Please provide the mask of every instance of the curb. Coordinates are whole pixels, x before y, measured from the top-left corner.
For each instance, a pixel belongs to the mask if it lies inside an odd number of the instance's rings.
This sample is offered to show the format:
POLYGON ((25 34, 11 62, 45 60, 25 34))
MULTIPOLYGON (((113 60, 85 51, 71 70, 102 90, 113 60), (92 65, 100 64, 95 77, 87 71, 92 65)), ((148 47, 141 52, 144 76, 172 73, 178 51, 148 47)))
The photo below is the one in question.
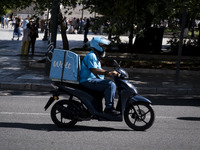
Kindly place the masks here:
POLYGON ((137 87, 137 88, 139 92, 139 93, 144 94, 161 94, 176 95, 200 95, 200 89, 183 88, 173 88, 157 87, 137 87))
MULTIPOLYGON (((200 95, 200 89, 187 88, 173 87, 165 88, 167 87, 135 87, 137 88, 139 93, 142 94, 161 94, 178 95, 200 95)), ((3 82, 5 83, 0 83, 0 88, 6 90, 16 90, 33 91, 37 91, 48 92, 52 90, 53 89, 50 84, 44 84, 26 83, 9 83, 3 82)))
MULTIPOLYGON (((138 68, 122 68, 129 73, 129 75, 136 73, 144 73, 159 74, 165 74, 165 75, 167 74, 172 75, 176 75, 176 70, 162 69, 154 69, 138 68)), ((180 74, 187 75, 200 75, 200 71, 192 71, 184 70, 180 70, 180 74)), ((110 70, 114 68, 111 67, 105 67, 103 68, 110 70)))
POLYGON ((18 90, 33 91, 44 91, 42 92, 51 91, 52 89, 52 88, 50 84, 43 84, 27 83, 10 83, 2 82, 4 83, 0 83, 0 88, 6 90, 18 90))
MULTIPOLYGON (((125 70, 130 74, 139 73, 146 73, 157 74, 161 74, 176 75, 176 70, 164 69, 156 69, 140 68, 122 68, 125 70)), ((185 70, 181 70, 180 69, 179 74, 186 75, 199 75, 200 77, 200 71, 193 71, 185 70)), ((45 68, 45 64, 41 63, 37 63, 37 61, 34 61, 29 63, 29 67, 34 68, 38 68, 40 69, 43 68, 41 69, 45 68)), ((107 66, 103 67, 104 69, 113 70, 113 67, 105 67, 107 66)))

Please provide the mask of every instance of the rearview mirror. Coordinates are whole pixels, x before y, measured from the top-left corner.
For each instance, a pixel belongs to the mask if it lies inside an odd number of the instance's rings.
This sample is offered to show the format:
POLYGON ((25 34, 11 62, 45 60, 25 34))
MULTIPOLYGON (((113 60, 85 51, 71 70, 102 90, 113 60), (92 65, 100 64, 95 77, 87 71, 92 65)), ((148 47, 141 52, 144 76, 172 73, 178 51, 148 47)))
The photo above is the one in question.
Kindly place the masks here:
POLYGON ((115 60, 113 60, 113 65, 116 67, 120 67, 120 64, 115 60))

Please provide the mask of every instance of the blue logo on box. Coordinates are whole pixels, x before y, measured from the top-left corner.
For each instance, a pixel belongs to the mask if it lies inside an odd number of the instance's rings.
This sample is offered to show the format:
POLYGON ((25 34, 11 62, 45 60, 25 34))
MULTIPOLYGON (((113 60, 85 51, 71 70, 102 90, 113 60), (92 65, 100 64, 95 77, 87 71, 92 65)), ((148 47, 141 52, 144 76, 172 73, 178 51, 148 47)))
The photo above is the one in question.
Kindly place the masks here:
MULTIPOLYGON (((53 61, 55 62, 51 62, 53 63, 53 67, 55 67, 60 68, 58 67, 63 68, 63 62, 61 61, 53 61)), ((66 62, 64 66, 65 69, 71 69, 71 63, 70 62, 66 62)))

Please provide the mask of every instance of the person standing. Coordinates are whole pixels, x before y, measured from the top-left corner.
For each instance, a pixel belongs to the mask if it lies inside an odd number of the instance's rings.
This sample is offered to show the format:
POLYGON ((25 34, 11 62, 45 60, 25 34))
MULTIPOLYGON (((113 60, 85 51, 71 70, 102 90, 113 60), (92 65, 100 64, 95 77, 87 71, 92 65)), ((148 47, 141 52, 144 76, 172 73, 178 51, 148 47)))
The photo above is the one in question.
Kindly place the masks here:
POLYGON ((76 18, 76 21, 75 28, 77 34, 79 32, 80 22, 79 17, 77 20, 76 18))
POLYGON ((35 47, 36 38, 38 38, 38 29, 35 23, 33 23, 31 27, 30 38, 31 36, 31 45, 32 55, 34 55, 35 47))
POLYGON ((10 21, 9 17, 5 17, 4 21, 5 25, 5 28, 8 28, 9 26, 9 21, 10 21))
POLYGON ((43 18, 40 22, 41 31, 39 32, 43 33, 45 28, 45 20, 43 18))
POLYGON ((84 26, 84 31, 85 29, 84 36, 84 43, 87 43, 88 41, 87 35, 89 30, 90 24, 90 20, 88 19, 87 18, 86 23, 84 26))
POLYGON ((31 28, 30 30, 30 25, 29 22, 26 26, 26 27, 23 32, 22 45, 21 52, 21 56, 27 56, 29 48, 29 45, 31 40, 30 36, 31 28))
POLYGON ((4 28, 4 26, 5 14, 1 19, 1 27, 4 28))
POLYGON ((22 27, 24 31, 27 27, 27 25, 29 22, 27 18, 25 18, 22 23, 22 27))
POLYGON ((14 16, 12 18, 12 24, 11 28, 15 28, 15 26, 16 20, 14 16))

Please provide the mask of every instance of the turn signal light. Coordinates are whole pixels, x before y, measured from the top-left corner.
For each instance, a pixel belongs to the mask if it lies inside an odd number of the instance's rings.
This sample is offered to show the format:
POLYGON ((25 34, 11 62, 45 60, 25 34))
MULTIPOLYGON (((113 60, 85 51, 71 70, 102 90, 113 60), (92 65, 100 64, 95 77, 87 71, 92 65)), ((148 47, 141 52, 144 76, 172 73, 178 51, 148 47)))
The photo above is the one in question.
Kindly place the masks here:
POLYGON ((58 100, 58 96, 54 96, 54 98, 53 96, 54 100, 58 100))

